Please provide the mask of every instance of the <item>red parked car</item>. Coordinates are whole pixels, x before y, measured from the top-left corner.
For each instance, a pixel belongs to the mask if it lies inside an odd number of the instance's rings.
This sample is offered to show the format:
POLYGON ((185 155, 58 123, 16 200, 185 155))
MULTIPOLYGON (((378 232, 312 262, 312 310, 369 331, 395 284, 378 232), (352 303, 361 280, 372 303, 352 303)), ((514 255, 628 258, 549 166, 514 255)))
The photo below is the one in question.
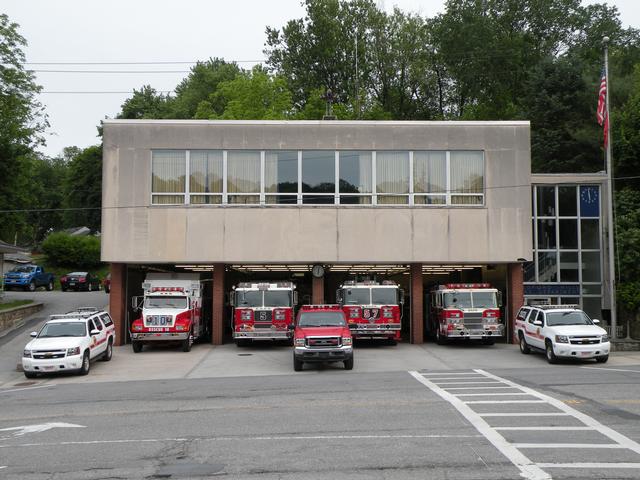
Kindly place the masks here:
POLYGON ((61 277, 60 282, 62 291, 73 290, 77 291, 82 290, 91 291, 100 289, 100 279, 95 275, 88 272, 71 272, 61 277))
POLYGON ((301 371, 305 362, 331 362, 342 361, 346 370, 352 370, 354 361, 353 355, 352 336, 345 315, 340 305, 303 305, 300 309, 297 316, 294 329, 294 349, 293 362, 295 371, 301 371))

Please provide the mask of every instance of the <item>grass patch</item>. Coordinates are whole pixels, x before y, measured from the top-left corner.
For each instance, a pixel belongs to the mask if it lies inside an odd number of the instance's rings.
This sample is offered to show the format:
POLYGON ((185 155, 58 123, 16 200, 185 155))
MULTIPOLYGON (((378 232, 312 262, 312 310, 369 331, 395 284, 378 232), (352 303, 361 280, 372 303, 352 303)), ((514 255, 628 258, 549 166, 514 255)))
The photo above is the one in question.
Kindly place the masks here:
POLYGON ((33 303, 33 300, 14 300, 16 301, 4 302, 0 301, 0 311, 7 310, 16 307, 33 303))

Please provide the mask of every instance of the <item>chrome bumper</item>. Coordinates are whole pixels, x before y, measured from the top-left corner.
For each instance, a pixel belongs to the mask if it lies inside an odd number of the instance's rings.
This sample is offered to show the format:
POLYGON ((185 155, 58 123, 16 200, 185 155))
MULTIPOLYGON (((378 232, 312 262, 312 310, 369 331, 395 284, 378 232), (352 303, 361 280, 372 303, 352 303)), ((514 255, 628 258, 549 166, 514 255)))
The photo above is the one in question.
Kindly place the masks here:
POLYGON ((353 354, 353 350, 352 346, 340 346, 342 347, 320 348, 296 347, 294 349, 294 356, 298 359, 307 362, 312 362, 316 361, 320 362, 327 361, 339 361, 352 358, 353 354))
POLYGON ((137 341, 176 341, 185 340, 189 338, 189 332, 138 332, 134 333, 131 333, 131 339, 137 341))
POLYGON ((290 339, 292 336, 292 332, 285 330, 281 331, 273 330, 269 330, 267 331, 239 331, 233 332, 233 338, 235 339, 239 338, 240 339, 280 339, 278 340, 290 339))
POLYGON ((497 325, 496 329, 470 328, 460 328, 446 332, 446 337, 453 339, 458 338, 479 339, 498 338, 504 335, 504 325, 497 325))
POLYGON ((22 358, 22 366, 24 371, 41 373, 65 371, 81 369, 83 357, 79 355, 55 359, 36 359, 25 357, 22 358))
POLYGON ((592 358, 609 355, 610 351, 610 342, 584 345, 570 344, 560 344, 556 343, 553 347, 555 355, 559 357, 576 358, 592 358))

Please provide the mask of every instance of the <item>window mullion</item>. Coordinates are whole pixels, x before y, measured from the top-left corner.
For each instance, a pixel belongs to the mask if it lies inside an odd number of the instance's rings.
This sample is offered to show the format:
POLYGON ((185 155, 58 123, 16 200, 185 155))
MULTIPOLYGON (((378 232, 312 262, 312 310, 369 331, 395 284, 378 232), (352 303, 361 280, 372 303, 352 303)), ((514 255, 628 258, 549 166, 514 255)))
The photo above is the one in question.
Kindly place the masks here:
POLYGON ((228 154, 227 150, 223 150, 223 184, 222 203, 226 205, 228 202, 227 178, 228 169, 227 162, 228 157, 227 152, 228 154))
POLYGON ((190 170, 191 172, 190 165, 190 150, 186 150, 185 159, 186 164, 185 167, 185 197, 184 204, 190 204, 190 170))

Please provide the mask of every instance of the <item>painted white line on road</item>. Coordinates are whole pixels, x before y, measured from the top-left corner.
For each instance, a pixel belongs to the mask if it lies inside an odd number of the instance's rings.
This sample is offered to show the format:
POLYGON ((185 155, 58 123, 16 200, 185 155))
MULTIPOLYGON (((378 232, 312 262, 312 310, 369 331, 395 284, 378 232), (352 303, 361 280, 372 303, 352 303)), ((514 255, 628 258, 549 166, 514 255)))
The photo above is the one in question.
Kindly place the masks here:
MULTIPOLYGON (((442 385, 462 385, 481 384, 492 384, 501 383, 503 382, 495 381, 483 381, 477 382, 469 381, 471 382, 462 381, 459 381, 455 382, 441 382, 443 383, 435 382, 431 382, 439 386, 442 385)), ((448 387, 451 388, 453 387, 448 387)))
POLYGON ((0 466, 0 470, 1 469, 7 468, 7 466, 0 466))
POLYGON ((482 401, 468 401, 463 403, 468 404, 522 404, 543 403, 548 403, 543 400, 484 400, 482 401))
POLYGON ((472 397, 485 396, 525 396, 530 394, 526 393, 518 392, 510 393, 506 392, 508 393, 480 393, 460 394, 454 393, 455 396, 460 397, 469 397, 474 396, 472 397))
POLYGON ((443 389, 447 391, 454 390, 472 390, 493 389, 515 389, 515 387, 507 386, 490 386, 486 387, 448 387, 443 389))
POLYGON ((472 425, 504 455, 520 470, 522 477, 531 480, 551 480, 551 476, 535 464, 521 452, 515 448, 502 436, 494 429, 479 415, 463 402, 453 395, 421 375, 416 371, 410 371, 409 374, 439 396, 453 405, 472 425))
POLYGON ((524 427, 492 427, 497 430, 522 431, 590 431, 595 429, 592 427, 579 427, 557 426, 530 426, 524 427))
POLYGON ((611 468, 620 469, 635 469, 640 468, 640 463, 540 463, 539 465, 544 468, 574 468, 587 469, 592 468, 613 469, 611 468))
POLYGON ((425 378, 434 377, 434 378, 438 376, 449 375, 477 376, 478 374, 474 372, 443 372, 441 373, 428 373, 422 374, 425 378))
POLYGON ((52 387, 57 386, 54 384, 47 384, 49 385, 44 385, 29 387, 20 388, 16 389, 4 390, 0 390, 0 393, 7 393, 20 391, 31 390, 52 387))
POLYGON ((74 441, 52 442, 13 444, 0 445, 0 449, 13 448, 58 446, 81 445, 120 444, 131 443, 183 442, 196 440, 207 441, 240 441, 245 442, 249 441, 308 440, 336 440, 345 439, 349 440, 370 439, 451 439, 474 438, 481 438, 481 435, 441 435, 434 434, 430 435, 332 435, 310 436, 275 436, 253 437, 202 437, 180 438, 133 439, 100 440, 86 441, 74 441))
POLYGON ((485 417, 534 417, 555 416, 569 416, 568 413, 561 412, 557 412, 541 413, 533 412, 531 413, 483 413, 478 415, 485 417))
POLYGON ((640 373, 640 371, 636 370, 631 370, 619 369, 611 368, 591 367, 581 367, 579 368, 590 369, 598 370, 611 371, 621 372, 634 373, 640 373))
POLYGON ((604 425, 593 418, 569 406, 562 401, 536 391, 532 389, 515 383, 484 371, 480 369, 476 369, 475 371, 486 375, 487 377, 502 381, 506 384, 516 387, 542 400, 544 400, 561 411, 579 420, 587 426, 593 427, 597 431, 615 442, 640 455, 640 444, 625 436, 609 427, 604 425))
POLYGON ((512 444, 517 448, 536 449, 542 449, 546 448, 555 449, 561 448, 586 449, 625 449, 626 447, 622 445, 618 444, 586 444, 552 443, 516 443, 512 444))

